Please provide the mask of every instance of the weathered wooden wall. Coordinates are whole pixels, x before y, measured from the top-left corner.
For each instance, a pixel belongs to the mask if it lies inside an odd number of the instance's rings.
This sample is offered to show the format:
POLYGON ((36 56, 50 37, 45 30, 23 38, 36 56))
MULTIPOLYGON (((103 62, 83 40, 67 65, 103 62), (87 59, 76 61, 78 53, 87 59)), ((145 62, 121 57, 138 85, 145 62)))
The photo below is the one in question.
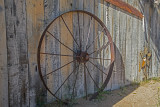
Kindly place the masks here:
POLYGON ((5 11, 4 0, 0 0, 0 63, 1 61, 0 66, 0 88, 1 86, 0 93, 0 107, 8 107, 8 78, 7 65, 8 67, 7 62, 7 47, 6 40, 7 42, 6 37, 6 26, 5 11))
MULTIPOLYGON (((149 74, 149 77, 156 77, 160 75, 160 67, 159 63, 160 51, 160 47, 159 43, 160 37, 160 18, 159 9, 152 7, 148 1, 142 2, 144 9, 139 7, 141 6, 138 0, 123 0, 143 12, 145 18, 142 20, 140 20, 118 8, 108 3, 103 0, 11 0, 0 0, 0 65, 0 107, 28 107, 26 106, 34 107, 41 104, 46 102, 46 100, 51 101, 53 100, 50 94, 44 91, 43 87, 38 74, 37 63, 37 49, 38 43, 43 31, 48 24, 56 17, 61 14, 67 11, 76 9, 89 11, 99 17, 106 25, 111 34, 113 40, 115 45, 115 51, 116 57, 114 69, 112 76, 108 85, 106 89, 111 90, 119 88, 121 86, 123 86, 135 81, 141 81, 143 77, 143 71, 139 72, 139 61, 141 60, 140 53, 145 47, 149 48, 152 54, 151 65, 148 70, 149 74)), ((59 21, 55 26, 57 30, 52 32, 57 32, 60 36, 61 29, 66 29, 61 26, 62 22, 59 21)), ((48 42, 47 46, 50 46, 51 42, 56 44, 56 41, 49 41, 49 38, 45 40, 48 42)), ((68 19, 72 18, 73 22, 67 22, 69 23, 73 23, 75 26, 74 19, 71 15, 68 19)), ((92 31, 93 35, 97 32, 95 24, 95 31, 92 31)), ((79 84, 83 84, 83 80, 79 79, 79 84)), ((80 87, 79 90, 83 91, 84 87, 80 87)), ((73 26, 69 27, 76 31, 73 26)), ((83 93, 79 93, 78 96, 83 95, 83 93)), ((85 20, 85 23, 88 24, 88 21, 85 20)), ((53 77, 50 77, 50 80, 53 80, 53 77)), ((54 88, 54 85, 49 87, 54 88)), ((65 63, 63 59, 62 64, 65 63)), ((82 22, 83 22, 83 18, 81 18, 82 22)), ((90 84, 92 88, 93 84, 90 84)), ((94 92, 91 89, 90 92, 94 92)), ((58 83, 61 84, 60 80, 58 83)), ((56 50, 57 52, 61 50, 56 50)), ((65 73, 63 75, 65 78, 65 73)))
MULTIPOLYGON (((148 70, 149 74, 148 72, 149 77, 156 77, 160 75, 159 73, 160 69, 160 46, 159 42, 160 38, 160 4, 159 5, 159 8, 157 4, 150 3, 149 1, 146 2, 141 4, 144 4, 144 10, 143 10, 145 18, 145 23, 144 21, 145 27, 145 33, 146 45, 150 50, 152 54, 151 66, 150 67, 148 70)), ((159 3, 160 3, 160 2, 159 0, 158 1, 159 3)))

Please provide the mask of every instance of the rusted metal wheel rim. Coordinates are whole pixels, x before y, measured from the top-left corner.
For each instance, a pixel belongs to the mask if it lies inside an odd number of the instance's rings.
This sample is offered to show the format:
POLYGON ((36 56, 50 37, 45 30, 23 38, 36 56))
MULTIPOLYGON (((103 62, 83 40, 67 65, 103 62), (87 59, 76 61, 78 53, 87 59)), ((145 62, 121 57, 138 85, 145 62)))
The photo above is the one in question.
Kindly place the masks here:
MULTIPOLYGON (((111 57, 110 60, 109 69, 107 69, 108 71, 107 76, 102 85, 90 98, 91 99, 96 98, 96 97, 99 93, 99 92, 104 90, 108 83, 111 77, 111 76, 113 69, 115 57, 114 52, 114 45, 110 34, 106 26, 105 25, 98 17, 91 13, 86 11, 80 10, 73 10, 75 11, 70 11, 63 14, 62 14, 54 19, 46 28, 41 37, 39 42, 37 54, 37 58, 39 74, 44 86, 51 95, 52 95, 59 101, 66 102, 64 101, 58 97, 57 97, 55 93, 52 92, 52 90, 50 90, 45 81, 43 73, 42 75, 41 64, 40 58, 41 60, 41 54, 42 42, 45 37, 46 33, 47 33, 52 36, 53 36, 53 38, 59 42, 60 42, 60 45, 63 45, 63 43, 61 43, 61 41, 54 37, 54 35, 50 32, 48 30, 50 26, 51 26, 53 22, 59 18, 60 18, 64 21, 63 17, 61 17, 65 14, 71 13, 75 12, 79 14, 80 13, 81 13, 85 14, 89 16, 99 23, 104 30, 103 31, 106 35, 104 36, 107 36, 108 40, 108 44, 110 47, 110 53, 111 57)), ((72 51, 73 51, 75 59, 76 62, 80 64, 83 63, 84 65, 84 69, 87 69, 87 67, 86 63, 90 63, 91 64, 95 67, 94 62, 93 64, 90 60, 89 55, 93 53, 88 53, 87 51, 82 51, 79 46, 80 51, 79 52, 75 52, 71 49, 69 47, 65 47, 67 48, 72 51)), ((98 50, 97 51, 101 50, 101 52, 104 47, 105 49, 105 46, 100 47, 103 48, 98 50)), ((77 46, 81 44, 76 43, 76 41, 74 41, 77 45, 77 46)), ((48 75, 49 75, 53 72, 47 74, 44 76, 48 75)), ((74 38, 73 36, 73 40, 75 40, 74 38)), ((103 71, 101 72, 105 72, 107 71, 103 71)), ((64 24, 66 24, 65 21, 64 24)), ((88 48, 87 45, 86 48, 88 48)), ((97 59, 95 58, 94 58, 92 59, 97 59)), ((85 71, 84 74, 85 76, 85 71)), ((45 54, 44 52, 43 54, 45 54)), ((70 64, 69 62, 68 64, 70 64)), ((67 25, 66 26, 67 28, 67 25)), ((68 29, 69 31, 69 28, 68 29)))

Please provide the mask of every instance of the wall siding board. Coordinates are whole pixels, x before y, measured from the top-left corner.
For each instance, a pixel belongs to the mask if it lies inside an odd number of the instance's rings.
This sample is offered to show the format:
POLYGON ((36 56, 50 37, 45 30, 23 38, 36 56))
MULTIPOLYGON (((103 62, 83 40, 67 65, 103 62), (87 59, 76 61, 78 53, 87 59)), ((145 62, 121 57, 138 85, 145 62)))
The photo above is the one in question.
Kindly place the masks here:
MULTIPOLYGON (((100 18, 103 23, 105 23, 104 16, 105 18, 104 8, 105 10, 104 0, 99 0, 98 14, 98 18, 100 18)), ((104 82, 106 78, 106 74, 105 76, 102 72, 100 73, 99 74, 99 84, 105 83, 104 82)), ((106 38, 104 33, 102 33, 99 38, 100 41, 98 41, 100 44, 101 47, 104 43, 105 42, 106 44, 105 40, 106 38)), ((99 62, 100 66, 100 68, 103 69, 105 68, 101 67, 102 66, 104 66, 104 61, 102 60, 97 61, 99 62)), ((99 56, 102 58, 104 58, 104 54, 105 50, 101 51, 101 52, 99 56)), ((98 27, 99 29, 98 30, 102 29, 99 25, 98 27)))
MULTIPOLYGON (((101 13, 99 11, 103 9, 101 5, 101 0, 95 0, 94 3, 94 14, 98 17, 100 18, 101 17, 99 13, 101 13)), ((95 28, 94 32, 94 36, 95 38, 98 34, 99 36, 100 28, 99 24, 95 21, 94 22, 94 30, 95 28)), ((101 81, 103 81, 99 79, 102 79, 99 77, 103 75, 99 75, 102 73, 98 72, 95 72, 93 78, 94 76, 94 79, 98 85, 100 82, 101 81)), ((98 90, 97 86, 95 84, 94 87, 94 91, 98 90)), ((96 48, 96 47, 97 46, 93 47, 96 48)), ((95 44, 97 43, 96 41, 95 44)), ((94 63, 95 63, 95 62, 94 61, 94 63)))
MULTIPOLYGON (((157 25, 157 33, 158 39, 160 42, 160 35, 159 37, 160 33, 160 14, 158 14, 157 19, 158 24, 157 25)), ((160 58, 157 58, 158 62, 158 78, 160 75, 160 63, 159 65, 160 61, 160 58)), ((160 45, 158 45, 158 53, 156 54, 160 55, 160 45)), ((157 9, 157 11, 158 11, 158 10, 157 9)), ((159 11, 159 13, 160 13, 160 12, 159 11)))
MULTIPOLYGON (((102 53, 101 57, 104 59, 105 58, 109 59, 110 57, 109 51, 110 53, 109 49, 111 48, 107 47, 106 49, 102 51, 102 53)), ((105 1, 103 1, 103 5, 104 3, 103 8, 103 21, 106 26, 107 24, 106 18, 107 16, 106 8, 107 8, 105 1)), ((103 60, 101 61, 102 65, 103 66, 105 67, 102 69, 106 69, 108 66, 110 61, 103 60)), ((102 42, 103 40, 102 44, 106 43, 108 40, 107 36, 104 32, 103 36, 104 34, 103 38, 102 42)), ((106 77, 106 75, 102 73, 102 78, 101 76, 103 83, 105 81, 106 77)), ((106 88, 108 86, 107 84, 106 88)), ((99 31, 100 31, 100 30, 99 29, 99 31)), ((105 88, 105 90, 106 90, 106 89, 105 88)))
MULTIPOLYGON (((72 49, 73 49, 73 42, 74 42, 72 37, 71 35, 64 24, 64 23, 61 18, 60 23, 60 39, 62 43, 63 43, 72 49)), ((66 97, 69 98, 72 96, 67 96, 67 93, 72 94, 70 93, 72 89, 72 85, 71 85, 72 83, 71 78, 72 80, 73 76, 72 74, 70 77, 63 86, 62 89, 62 98, 66 97)), ((72 9, 72 0, 60 0, 60 13, 63 13, 68 11, 72 9)), ((63 82, 70 74, 74 70, 72 66, 74 66, 74 63, 70 63, 72 64, 66 66, 66 67, 61 69, 61 78, 62 84, 63 82)), ((74 14, 71 13, 63 15, 63 17, 72 34, 73 34, 73 15, 74 14)), ((69 55, 73 55, 73 52, 62 45, 60 47, 61 54, 69 55)), ((69 57, 65 57, 61 56, 61 65, 64 65, 68 63, 69 62, 73 61, 73 58, 69 57)))
POLYGON ((45 25, 47 26, 52 20, 60 15, 60 6, 59 8, 60 4, 60 1, 58 0, 44 0, 44 13, 45 17, 44 15, 45 19, 45 25))
MULTIPOLYGON (((137 71, 136 72, 137 76, 137 80, 135 81, 139 82, 140 80, 140 75, 141 69, 140 64, 141 56, 140 58, 141 44, 141 39, 140 39, 142 35, 140 36, 139 36, 141 31, 140 30, 142 26, 142 30, 143 29, 142 25, 141 25, 143 21, 143 18, 141 22, 141 20, 137 20, 137 71)), ((137 0, 137 9, 140 11, 141 10, 140 5, 137 0)))
POLYGON ((41 37, 43 31, 44 23, 44 7, 43 0, 36 1, 31 0, 27 0, 26 2, 27 20, 27 30, 28 48, 28 53, 29 69, 29 73, 30 87, 30 91, 29 96, 30 94, 30 100, 29 102, 31 107, 35 107, 35 106, 40 104, 41 102, 43 103, 46 98, 45 96, 44 98, 44 87, 42 86, 42 82, 38 82, 41 81, 38 73, 37 62, 37 49, 40 37, 41 37))
MULTIPOLYGON (((46 26, 55 18, 60 14, 59 11, 59 5, 60 5, 59 1, 55 0, 51 1, 52 0, 45 0, 44 8, 45 22, 46 22, 45 25, 46 26)), ((45 39, 45 50, 47 53, 51 53, 60 54, 60 43, 56 40, 50 35, 48 35, 45 39)), ((47 85, 48 85, 50 90, 55 93, 58 88, 59 88, 61 83, 60 76, 61 75, 60 70, 59 70, 54 73, 53 73, 47 77, 47 85)), ((47 55, 45 61, 46 59, 46 66, 48 66, 46 70, 46 74, 48 71, 48 73, 60 67, 60 57, 58 56, 53 56, 47 55)), ((60 40, 60 20, 58 19, 52 24, 50 29, 48 29, 56 38, 60 40)), ((48 91, 47 93, 47 102, 49 102, 53 101, 53 97, 48 91)), ((55 95, 58 96, 60 98, 61 91, 60 91, 55 95)))
MULTIPOLYGON (((84 34, 83 32, 84 37, 84 41, 83 43, 84 45, 83 50, 87 49, 86 48, 85 46, 89 46, 87 45, 92 43, 91 42, 94 40, 95 35, 94 37, 94 30, 93 32, 94 25, 94 21, 93 17, 91 21, 91 17, 86 14, 84 14, 83 19, 83 23, 84 21, 83 25, 84 29, 83 28, 84 34), (88 37, 89 29, 92 29, 90 30, 89 39, 88 37), (87 37, 88 39, 88 44, 87 42, 87 37)), ((86 67, 85 69, 86 73, 87 89, 88 93, 87 91, 88 94, 94 93, 94 84, 88 73, 86 67)), ((94 14, 94 1, 92 0, 84 0, 84 10, 90 12, 94 14)), ((95 72, 91 72, 91 69, 92 71, 94 67, 93 66, 93 65, 88 62, 89 63, 86 63, 88 70, 89 68, 90 73, 92 76, 93 78, 94 76, 96 71, 95 69, 95 72)), ((89 53, 93 52, 94 51, 94 47, 92 46, 86 51, 89 53)), ((94 63, 98 63, 96 61, 92 60, 90 60, 94 63)), ((90 56, 93 57, 93 56, 94 55, 90 56)), ((97 72, 99 72, 98 70, 97 72)))
MULTIPOLYGON (((126 32, 127 28, 126 25, 127 21, 126 23, 127 17, 127 15, 125 13, 121 12, 119 14, 119 29, 120 43, 120 47, 122 47, 118 50, 121 52, 119 53, 120 57, 120 65, 121 75, 120 73, 121 77, 121 81, 120 79, 121 82, 120 84, 122 87, 125 83, 125 65, 126 61, 125 63, 126 57, 126 32)), ((123 1, 126 2, 126 0, 123 1)))
MULTIPOLYGON (((141 51, 140 49, 141 53, 144 49, 146 42, 145 36, 148 36, 144 34, 144 29, 143 30, 144 23, 142 21, 140 25, 143 27, 140 27, 140 36, 141 34, 140 39, 140 47, 141 51), (141 32, 142 30, 143 32, 141 32)), ((140 75, 140 80, 143 80, 144 77, 142 69, 141 68, 140 75)), ((142 61, 142 58, 141 59, 142 61)))
POLYGON ((128 22, 126 23, 127 25, 126 24, 127 28, 126 43, 126 59, 125 63, 126 61, 125 68, 125 72, 126 76, 125 74, 126 82, 125 82, 127 86, 128 83, 129 85, 132 80, 132 76, 131 78, 132 72, 132 68, 131 70, 132 64, 132 60, 131 62, 132 54, 132 39, 131 41, 132 35, 132 17, 128 15, 127 16, 127 20, 126 21, 128 22))
POLYGON ((83 4, 83 0, 75 0, 77 1, 73 0, 72 3, 73 1, 73 7, 72 5, 74 11, 75 10, 83 10, 84 5, 83 4))
MULTIPOLYGON (((133 41, 133 48, 134 46, 133 53, 134 55, 133 60, 134 64, 132 65, 135 67, 132 67, 133 71, 134 77, 133 81, 137 81, 138 77, 137 79, 137 71, 139 70, 138 67, 139 66, 138 61, 138 35, 139 37, 138 32, 138 28, 137 30, 138 26, 138 21, 139 21, 135 16, 133 19, 133 34, 131 35, 135 35, 133 37, 135 36, 136 37, 132 39, 133 41)), ((138 4, 138 0, 136 0, 135 2, 134 0, 133 6, 137 9, 138 9, 138 5, 136 4, 138 4)))
MULTIPOLYGON (((75 50, 79 49, 77 50, 79 50, 80 46, 80 41, 82 41, 83 31, 83 14, 78 12, 79 13, 75 12, 73 14, 73 29, 74 33, 73 31, 74 38, 76 39, 77 45, 74 41, 73 48, 75 50), (79 23, 78 20, 78 16, 79 18, 79 23)), ((81 93, 80 93, 83 89, 84 91, 84 87, 82 87, 82 85, 84 82, 83 71, 82 73, 83 66, 81 65, 79 65, 79 69, 78 67, 76 71, 74 74, 76 76, 73 76, 73 82, 74 80, 73 84, 75 84, 75 88, 74 92, 75 90, 75 95, 76 97, 81 96, 81 93), (77 79, 76 77, 77 74, 77 79), (77 73, 78 71, 78 75, 77 73)), ((78 63, 75 63, 75 66, 78 66, 78 63)), ((76 5, 78 5, 77 3, 76 5)), ((75 6, 74 8, 76 8, 75 6)))
MULTIPOLYGON (((134 74, 135 70, 133 69, 134 67, 134 62, 133 61, 134 57, 133 59, 134 55, 134 52, 133 54, 134 50, 134 47, 132 38, 134 37, 133 32, 132 34, 133 30, 133 26, 132 26, 134 21, 133 20, 134 18, 133 17, 129 15, 128 19, 128 23, 129 27, 128 25, 129 30, 128 28, 129 33, 128 31, 128 36, 130 44, 128 48, 130 47, 130 49, 128 51, 128 55, 127 60, 130 60, 129 64, 130 62, 130 66, 128 67, 130 70, 130 78, 129 76, 130 80, 129 78, 130 84, 133 80, 134 82, 134 74)), ((132 7, 134 5, 134 1, 127 0, 129 1, 127 3, 131 5, 132 7)))
POLYGON ((138 42, 138 46, 137 57, 138 63, 137 61, 138 66, 137 75, 137 80, 138 82, 141 81, 142 70, 141 69, 141 59, 142 59, 140 55, 141 49, 142 51, 142 45, 143 47, 142 43, 143 43, 142 37, 143 39, 143 35, 141 35, 141 30, 143 30, 143 28, 141 27, 143 23, 142 21, 138 20, 138 32, 137 30, 138 34, 137 40, 138 42))
POLYGON ((60 4, 60 14, 64 13, 68 11, 72 10, 72 5, 73 1, 71 0, 62 0, 58 1, 60 2, 59 6, 60 4))
MULTIPOLYGON (((112 27, 113 23, 112 25, 113 21, 113 17, 112 19, 113 15, 113 8, 110 6, 112 5, 106 2, 104 2, 106 6, 106 24, 107 28, 109 31, 112 38, 113 38, 113 25, 112 27)), ((112 88, 112 83, 113 79, 112 81, 113 75, 113 73, 111 77, 111 78, 105 90, 111 90, 112 88)), ((109 50, 109 52, 110 52, 110 51, 109 50)))
POLYGON ((118 8, 116 7, 112 7, 114 8, 113 11, 113 23, 114 21, 113 26, 113 39, 115 46, 114 45, 115 49, 115 61, 113 73, 112 76, 113 74, 113 83, 112 81, 113 86, 112 89, 116 89, 120 87, 120 84, 119 86, 121 79, 121 66, 120 62, 121 64, 120 54, 121 54, 120 50, 121 46, 120 44, 121 40, 120 42, 121 38, 120 40, 121 36, 120 38, 119 28, 120 24, 119 26, 119 17, 120 19, 119 14, 120 13, 118 8))
MULTIPOLYGON (((60 70, 57 70, 57 71, 47 76, 47 82, 46 80, 47 85, 51 91, 55 93, 58 88, 59 88, 61 83, 60 76, 61 75, 60 70)), ((60 43, 56 40, 50 35, 47 35, 45 39, 45 51, 48 53, 60 54, 60 43)), ((45 60, 47 60, 43 62, 45 62, 47 67, 46 69, 46 73, 49 73, 60 67, 60 56, 55 56, 47 55, 45 60)), ((56 20, 56 22, 52 24, 52 26, 47 30, 50 31, 58 40, 60 37, 60 32, 59 27, 60 21, 58 20, 56 20)), ((53 96, 48 92, 47 93, 47 101, 49 102, 53 100, 53 96)), ((56 95, 59 97, 60 97, 60 90, 56 95)))
POLYGON ((21 1, 13 0, 12 2, 6 0, 5 3, 6 10, 6 14, 7 38, 7 43, 8 49, 7 47, 8 58, 7 56, 8 62, 9 81, 9 106, 16 107, 20 107, 29 106, 29 92, 28 65, 28 55, 27 44, 26 25, 26 18, 25 1, 19 0, 21 1))
POLYGON ((153 47, 156 51, 153 51, 152 52, 152 62, 153 60, 152 65, 152 71, 150 74, 149 72, 149 76, 150 78, 155 76, 156 74, 157 69, 156 64, 157 66, 156 58, 156 54, 157 50, 156 47, 157 46, 153 44, 156 43, 156 34, 155 29, 156 31, 155 27, 155 23, 157 23, 157 22, 153 20, 156 20, 156 17, 154 15, 156 14, 153 13, 153 17, 150 17, 151 12, 149 11, 153 11, 149 8, 148 13, 147 13, 149 16, 149 23, 148 27, 150 27, 147 29, 150 29, 148 38, 150 36, 151 37, 152 35, 152 39, 149 39, 149 43, 153 45, 153 47))
POLYGON ((7 62, 7 46, 6 41, 7 43, 6 36, 6 25, 5 21, 6 23, 5 14, 5 9, 4 0, 0 0, 0 25, 1 25, 0 28, 0 51, 1 49, 0 54, 0 63, 1 61, 0 66, 0 88, 1 86, 0 93, 0 107, 8 107, 8 102, 9 104, 8 99, 8 77, 7 62))
MULTIPOLYGON (((79 44, 84 44, 79 42, 82 41, 84 36, 84 31, 83 33, 84 27, 83 28, 84 19, 83 21, 84 14, 79 12, 80 13, 75 12, 74 14, 73 12, 73 29, 74 33, 73 31, 74 36, 76 39, 79 46, 81 45, 79 44), (79 18, 79 23, 78 20, 78 16, 79 18)), ((84 83, 84 77, 83 72, 84 74, 83 68, 84 70, 82 63, 80 66, 79 64, 79 69, 77 70, 78 74, 77 73, 77 78, 73 78, 74 82, 76 81, 75 88, 75 96, 78 97, 82 97, 84 94, 85 93, 84 90, 85 89, 83 85, 84 83)), ((82 0, 73 0, 73 10, 83 10, 84 8, 84 1, 82 0)), ((74 41, 74 44, 76 47, 74 47, 75 50, 79 49, 77 47, 78 47, 76 43, 74 41)), ((77 63, 76 65, 78 65, 77 63)), ((75 74, 76 76, 76 73, 75 74)))
POLYGON ((138 68, 137 59, 137 49, 138 45, 137 41, 138 43, 137 38, 137 19, 133 18, 132 21, 133 24, 131 25, 133 25, 132 30, 132 59, 131 57, 132 63, 132 77, 133 77, 132 81, 136 81, 137 79, 137 70, 138 72, 137 66, 138 68))
MULTIPOLYGON (((151 29, 150 33, 151 31, 150 36, 152 36, 152 39, 151 37, 150 42, 154 43, 152 42, 154 42, 156 47, 154 48, 156 48, 156 52, 154 52, 153 57, 155 59, 153 59, 155 62, 155 69, 152 75, 152 77, 157 77, 158 75, 158 62, 157 55, 156 55, 158 52, 158 45, 157 47, 158 42, 158 38, 157 29, 156 30, 158 23, 158 18, 157 20, 158 16, 158 15, 157 11, 154 11, 154 9, 152 9, 150 14, 152 15, 150 15, 151 17, 150 21, 151 19, 151 29)), ((154 67, 153 65, 152 67, 154 67)))

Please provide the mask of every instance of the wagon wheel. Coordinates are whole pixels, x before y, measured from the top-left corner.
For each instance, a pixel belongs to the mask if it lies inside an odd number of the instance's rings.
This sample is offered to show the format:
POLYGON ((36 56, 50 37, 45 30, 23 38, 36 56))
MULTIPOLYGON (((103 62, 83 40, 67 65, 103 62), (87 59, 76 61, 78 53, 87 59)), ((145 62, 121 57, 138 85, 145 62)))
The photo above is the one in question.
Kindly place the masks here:
POLYGON ((58 101, 66 102, 64 100, 79 96, 86 96, 86 99, 89 98, 91 99, 96 98, 99 92, 103 91, 107 85, 110 79, 112 73, 114 62, 114 46, 110 34, 105 25, 100 19, 91 13, 85 11, 79 10, 74 11, 70 11, 61 15, 56 18, 47 26, 40 39, 38 49, 38 54, 37 54, 39 74, 44 86, 47 90, 47 93, 53 96, 58 101))

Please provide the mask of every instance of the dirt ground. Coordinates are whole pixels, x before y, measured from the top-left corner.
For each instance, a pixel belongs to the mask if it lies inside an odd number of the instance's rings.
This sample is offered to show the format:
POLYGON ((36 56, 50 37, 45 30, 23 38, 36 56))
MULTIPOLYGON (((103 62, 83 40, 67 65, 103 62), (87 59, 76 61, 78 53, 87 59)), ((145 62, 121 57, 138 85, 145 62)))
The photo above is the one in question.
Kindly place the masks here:
MULTIPOLYGON (((134 84, 127 86, 121 88, 117 90, 105 92, 95 100, 93 101, 84 100, 86 99, 84 98, 79 99, 74 102, 75 104, 69 106, 69 107, 160 107, 160 81, 150 80, 151 81, 140 83, 142 84, 134 84)), ((68 107, 68 106, 50 105, 46 107, 68 107)))
POLYGON ((160 82, 154 81, 152 80, 148 82, 140 85, 133 85, 127 86, 117 90, 115 90, 109 93, 103 94, 104 95, 100 97, 101 99, 93 101, 87 101, 84 99, 80 99, 78 100, 78 104, 73 106, 74 107, 160 107, 160 82))

